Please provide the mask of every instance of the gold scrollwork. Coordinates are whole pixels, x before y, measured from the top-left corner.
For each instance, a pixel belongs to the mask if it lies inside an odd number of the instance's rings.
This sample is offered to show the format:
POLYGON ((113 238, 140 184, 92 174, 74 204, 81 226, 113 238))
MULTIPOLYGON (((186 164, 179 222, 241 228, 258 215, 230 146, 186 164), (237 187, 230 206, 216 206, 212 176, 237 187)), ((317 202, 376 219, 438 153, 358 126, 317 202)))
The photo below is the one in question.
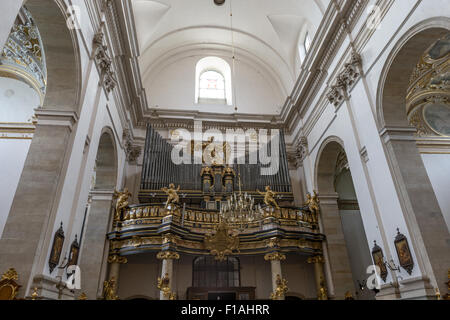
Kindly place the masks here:
POLYGON ((108 257, 108 263, 113 263, 126 264, 128 262, 127 258, 117 255, 118 254, 113 254, 108 257))
POLYGON ((116 281, 115 277, 113 277, 109 280, 105 281, 104 280, 103 293, 102 295, 104 300, 119 300, 119 298, 116 294, 116 281))
POLYGON ((180 256, 177 252, 166 251, 162 251, 157 254, 157 259, 162 260, 166 260, 170 259, 173 260, 177 260, 181 257, 180 256))
POLYGON ((286 256, 283 254, 279 252, 271 252, 273 253, 269 253, 264 256, 265 261, 272 261, 276 260, 278 261, 282 261, 286 260, 286 256))
POLYGON ((284 296, 288 291, 287 283, 288 283, 286 279, 280 278, 282 277, 278 274, 277 273, 276 280, 276 284, 277 286, 274 292, 270 294, 272 295, 269 297, 273 300, 278 300, 284 298, 284 296))
POLYGON ((307 263, 312 264, 319 263, 323 264, 324 263, 324 259, 322 255, 318 255, 316 256, 310 257, 307 259, 307 263))

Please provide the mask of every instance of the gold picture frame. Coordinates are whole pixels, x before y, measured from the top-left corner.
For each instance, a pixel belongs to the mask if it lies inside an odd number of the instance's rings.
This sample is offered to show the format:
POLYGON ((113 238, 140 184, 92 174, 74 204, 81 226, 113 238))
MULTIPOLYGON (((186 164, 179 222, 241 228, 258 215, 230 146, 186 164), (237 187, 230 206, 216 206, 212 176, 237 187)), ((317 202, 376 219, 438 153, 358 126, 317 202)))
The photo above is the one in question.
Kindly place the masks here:
POLYGON ((77 235, 75 235, 75 238, 71 245, 70 249, 68 266, 75 265, 77 265, 79 256, 80 246, 77 239, 77 235))
POLYGON ((60 227, 55 233, 51 251, 49 259, 49 268, 51 274, 55 268, 59 263, 64 242, 65 237, 64 234, 63 228, 63 224, 62 221, 60 227))
POLYGON ((394 242, 396 248, 397 254, 399 261, 401 267, 407 271, 410 276, 414 267, 414 262, 406 236, 400 233, 399 229, 397 227, 397 235, 394 242))
POLYGON ((372 256, 374 264, 379 267, 380 271, 380 276, 384 283, 385 282, 386 282, 388 271, 386 266, 383 252, 381 247, 377 245, 376 241, 374 241, 374 246, 372 249, 372 256))

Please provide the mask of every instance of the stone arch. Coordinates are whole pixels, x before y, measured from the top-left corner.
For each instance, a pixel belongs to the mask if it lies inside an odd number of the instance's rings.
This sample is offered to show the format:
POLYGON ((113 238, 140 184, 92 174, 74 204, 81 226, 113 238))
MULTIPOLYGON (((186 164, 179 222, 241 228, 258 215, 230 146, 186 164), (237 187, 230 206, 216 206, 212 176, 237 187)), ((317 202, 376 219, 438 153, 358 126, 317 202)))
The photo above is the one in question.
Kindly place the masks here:
MULTIPOLYGON (((328 255, 328 286, 332 288, 333 296, 337 299, 344 299, 346 291, 354 293, 358 285, 358 281, 364 279, 367 266, 371 264, 370 252, 356 196, 349 166, 347 160, 343 141, 334 135, 324 140, 319 150, 315 167, 315 179, 320 201, 320 215, 322 232, 326 235, 326 255, 328 255), (343 190, 337 178, 341 176, 341 171, 346 171, 346 182, 349 186, 343 190), (343 170, 339 170, 342 166, 343 170)), ((373 299, 373 295, 360 295, 361 299, 373 299)))
POLYGON ((105 127, 101 130, 96 157, 96 164, 94 174, 95 183, 91 186, 90 197, 91 199, 81 246, 80 266, 83 271, 82 286, 89 298, 100 297, 102 290, 103 284, 108 268, 108 261, 109 242, 105 237, 111 227, 114 211, 113 205, 114 201, 114 192, 117 186, 118 166, 118 156, 116 142, 113 131, 110 127, 105 127))
POLYGON ((46 55, 47 75, 47 89, 42 107, 44 109, 63 111, 72 111, 79 112, 80 106, 81 78, 80 55, 76 30, 70 30, 67 26, 67 7, 62 0, 27 0, 24 4, 31 13, 36 24, 40 31, 46 55))
POLYGON ((377 97, 377 118, 388 162, 406 223, 409 229, 412 243, 415 248, 419 267, 433 285, 439 287, 441 291, 446 290, 444 285, 447 278, 447 267, 450 263, 450 241, 449 232, 422 157, 417 146, 416 129, 408 123, 406 111, 406 96, 411 76, 418 62, 426 50, 436 41, 450 31, 450 19, 446 17, 435 17, 423 21, 410 28, 397 42, 392 49, 382 70, 378 86, 377 97))
POLYGON ((405 97, 411 74, 423 53, 439 38, 450 30, 450 18, 444 17, 438 17, 426 20, 416 25, 406 32, 404 36, 399 40, 390 53, 384 66, 382 72, 378 86, 377 101, 377 112, 378 122, 381 127, 409 126, 406 118, 405 103, 405 97))
POLYGON ((114 136, 112 131, 109 127, 105 127, 102 131, 99 142, 97 154, 96 159, 96 169, 95 182, 94 189, 101 190, 113 190, 116 186, 117 182, 118 168, 117 161, 118 163, 118 158, 114 136))

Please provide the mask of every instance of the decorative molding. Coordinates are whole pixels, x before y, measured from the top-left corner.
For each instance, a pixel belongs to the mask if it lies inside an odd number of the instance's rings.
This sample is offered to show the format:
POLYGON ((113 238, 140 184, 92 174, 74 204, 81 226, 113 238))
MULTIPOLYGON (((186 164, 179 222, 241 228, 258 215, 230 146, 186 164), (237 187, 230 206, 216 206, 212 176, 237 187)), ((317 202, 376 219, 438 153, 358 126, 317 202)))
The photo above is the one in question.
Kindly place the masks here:
POLYGON ((344 69, 339 73, 334 81, 335 84, 331 86, 327 94, 328 101, 337 107, 346 99, 347 99, 352 89, 361 75, 362 64, 362 60, 360 55, 352 50, 350 61, 344 65, 344 69))
POLYGON ((124 145, 126 156, 126 160, 131 163, 135 163, 137 159, 138 159, 142 152, 142 147, 134 143, 134 139, 129 129, 124 129, 123 133, 124 145))
POLYGON ((41 108, 37 108, 35 111, 35 115, 37 119, 37 125, 48 126, 67 126, 72 131, 73 127, 79 119, 77 113, 73 111, 54 110, 50 110, 41 108))
POLYGON ((112 59, 108 53, 108 47, 104 43, 104 36, 103 32, 100 32, 95 35, 93 40, 94 50, 94 57, 96 64, 100 71, 101 83, 107 94, 114 90, 117 84, 116 77, 112 67, 112 59))

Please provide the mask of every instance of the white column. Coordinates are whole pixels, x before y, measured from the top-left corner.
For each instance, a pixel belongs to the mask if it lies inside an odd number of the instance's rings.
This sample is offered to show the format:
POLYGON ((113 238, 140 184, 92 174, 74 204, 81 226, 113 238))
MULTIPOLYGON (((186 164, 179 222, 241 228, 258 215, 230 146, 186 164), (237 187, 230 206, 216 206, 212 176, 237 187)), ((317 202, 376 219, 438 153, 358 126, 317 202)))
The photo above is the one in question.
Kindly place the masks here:
MULTIPOLYGON (((161 260, 162 260, 161 280, 162 278, 163 280, 166 276, 169 280, 169 287, 172 294, 173 292, 174 285, 173 272, 173 260, 178 260, 179 258, 179 254, 175 252, 166 251, 162 251, 157 254, 157 258, 161 260)), ((160 293, 160 300, 170 300, 170 297, 164 295, 162 290, 160 293)))
MULTIPOLYGON (((271 266, 272 286, 272 292, 275 293, 277 289, 277 279, 278 275, 282 280, 282 276, 281 261, 285 261, 286 257, 285 255, 278 252, 274 252, 265 255, 264 259, 271 262, 271 266)), ((284 296, 279 298, 277 299, 279 300, 284 300, 284 296)))

